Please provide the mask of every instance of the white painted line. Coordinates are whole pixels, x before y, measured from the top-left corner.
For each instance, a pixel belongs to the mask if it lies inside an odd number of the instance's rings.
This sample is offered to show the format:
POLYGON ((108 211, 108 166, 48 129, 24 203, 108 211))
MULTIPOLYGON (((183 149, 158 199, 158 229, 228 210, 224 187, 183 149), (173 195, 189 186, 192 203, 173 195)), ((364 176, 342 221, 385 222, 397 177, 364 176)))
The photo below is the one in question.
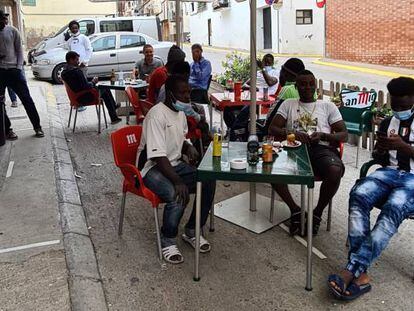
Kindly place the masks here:
POLYGON ((60 242, 60 240, 51 240, 53 241, 49 241, 36 243, 20 246, 9 248, 4 249, 0 249, 0 254, 6 253, 23 250, 33 248, 39 247, 52 245, 59 244, 60 242))
MULTIPOLYGON (((312 247, 312 252, 322 260, 327 258, 323 253, 316 248, 314 247, 312 247)), ((302 238, 302 237, 295 235, 294 238, 300 243, 304 246, 307 247, 307 241, 302 238)), ((279 227, 280 227, 285 231, 289 233, 289 230, 287 226, 283 224, 280 224, 279 227)))
POLYGON ((14 167, 14 163, 16 163, 14 161, 10 161, 8 167, 6 174, 6 178, 8 178, 12 176, 12 172, 14 167))

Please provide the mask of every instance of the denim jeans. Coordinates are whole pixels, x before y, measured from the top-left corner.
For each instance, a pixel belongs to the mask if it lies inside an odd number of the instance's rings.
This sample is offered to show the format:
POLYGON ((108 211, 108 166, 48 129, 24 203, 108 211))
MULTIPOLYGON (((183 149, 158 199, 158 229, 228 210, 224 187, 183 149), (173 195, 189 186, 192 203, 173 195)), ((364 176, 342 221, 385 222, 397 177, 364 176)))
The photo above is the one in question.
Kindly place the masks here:
MULTIPOLYGON (((158 196, 165 203, 163 218, 163 224, 161 229, 162 237, 162 247, 166 247, 171 245, 176 244, 175 239, 178 233, 178 227, 184 212, 185 206, 180 205, 176 200, 175 189, 174 185, 155 166, 148 171, 143 180, 145 185, 158 196)), ((215 190, 216 184, 214 180, 210 182, 203 182, 202 187, 201 210, 201 228, 205 225, 210 210, 214 200, 215 190)), ((174 167, 176 172, 187 186, 190 193, 196 193, 196 168, 185 163, 181 163, 174 167)), ((187 235, 194 236, 195 222, 195 199, 194 201, 192 212, 190 217, 185 227, 187 235)))
MULTIPOLYGON (((39 115, 36 108, 35 104, 30 94, 26 79, 22 70, 18 69, 0 69, 0 98, 5 95, 6 86, 7 87, 11 88, 17 95, 20 99, 32 124, 34 129, 39 129, 41 128, 39 115)), ((11 129, 11 124, 6 112, 5 119, 5 129, 7 134, 11 129)))
POLYGON ((357 277, 368 269, 386 247, 393 235, 397 232, 400 225, 404 220, 410 216, 414 215, 414 174, 389 168, 380 168, 369 176, 357 182, 351 190, 349 204, 349 240, 350 244, 349 257, 349 261, 346 268, 357 277), (379 208, 381 211, 372 230, 370 228, 370 212, 375 207, 379 208))
POLYGON ((11 102, 16 102, 17 100, 17 96, 15 92, 9 87, 7 89, 11 102))

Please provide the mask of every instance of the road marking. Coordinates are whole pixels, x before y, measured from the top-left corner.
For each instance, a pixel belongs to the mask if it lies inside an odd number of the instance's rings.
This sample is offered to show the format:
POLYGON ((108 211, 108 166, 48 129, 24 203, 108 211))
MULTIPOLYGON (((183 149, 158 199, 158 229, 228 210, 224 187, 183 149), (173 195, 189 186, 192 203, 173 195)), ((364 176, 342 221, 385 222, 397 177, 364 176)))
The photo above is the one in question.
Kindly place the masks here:
POLYGON ((361 67, 350 65, 341 64, 337 63, 327 62, 319 60, 316 60, 312 62, 314 64, 333 67, 343 69, 371 74, 382 76, 385 76, 393 78, 399 77, 401 76, 414 78, 414 75, 410 75, 401 73, 394 71, 379 70, 377 69, 361 67))
MULTIPOLYGON (((327 258, 323 253, 316 248, 314 247, 312 247, 312 252, 322 260, 327 258)), ((307 247, 307 241, 303 239, 303 238, 296 235, 293 237, 304 246, 307 247)), ((279 227, 280 227, 285 231, 289 233, 289 230, 287 226, 283 224, 280 224, 279 227)))
POLYGON ((12 176, 12 173, 15 161, 14 163, 14 161, 10 161, 8 167, 6 174, 6 178, 8 178, 12 176))
POLYGON ((51 240, 53 241, 49 241, 36 243, 20 246, 9 248, 4 249, 0 249, 0 254, 6 253, 23 250, 40 247, 45 246, 53 245, 61 243, 60 242, 60 240, 51 240))

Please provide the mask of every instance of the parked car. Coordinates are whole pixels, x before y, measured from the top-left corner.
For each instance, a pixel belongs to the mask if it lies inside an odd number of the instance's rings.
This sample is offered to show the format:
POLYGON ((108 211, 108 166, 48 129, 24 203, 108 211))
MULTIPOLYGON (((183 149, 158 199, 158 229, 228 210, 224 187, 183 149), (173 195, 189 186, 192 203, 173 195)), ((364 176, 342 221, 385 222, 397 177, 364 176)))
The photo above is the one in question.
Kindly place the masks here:
MULTIPOLYGON (((105 32, 116 32, 120 31, 133 32, 137 32, 145 34, 160 41, 162 40, 161 26, 159 18, 155 16, 133 16, 131 17, 86 17, 78 20, 80 27, 80 32, 88 36, 105 32)), ((29 63, 33 63, 34 57, 39 56, 52 49, 64 45, 69 37, 69 32, 68 25, 65 25, 52 37, 39 42, 34 48, 29 51, 28 58, 29 63)))
MULTIPOLYGON (((116 71, 130 72, 136 62, 144 57, 142 53, 144 44, 151 44, 154 48, 154 55, 164 63, 166 63, 168 52, 173 43, 171 42, 160 42, 142 33, 128 32, 111 32, 109 33, 101 33, 90 37, 93 53, 88 65, 88 76, 92 77, 96 76, 101 77, 105 77, 110 76, 112 69, 116 71)), ((65 56, 68 50, 63 48, 54 48, 39 56, 35 57, 31 68, 34 75, 37 79, 51 80, 56 83, 61 83, 60 76, 65 64, 65 56)))

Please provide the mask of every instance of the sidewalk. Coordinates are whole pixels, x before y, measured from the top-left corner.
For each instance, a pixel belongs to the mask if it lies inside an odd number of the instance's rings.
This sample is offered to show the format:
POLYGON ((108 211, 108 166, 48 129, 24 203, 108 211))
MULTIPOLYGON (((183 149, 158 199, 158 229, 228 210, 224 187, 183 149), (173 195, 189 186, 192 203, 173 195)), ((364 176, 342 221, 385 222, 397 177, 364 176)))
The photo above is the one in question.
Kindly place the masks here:
POLYGON ((67 272, 58 211, 52 149, 47 108, 47 103, 42 83, 36 83, 30 87, 32 96, 37 106, 45 134, 45 138, 35 138, 31 124, 22 105, 17 108, 10 108, 10 102, 6 103, 8 113, 15 131, 19 137, 18 141, 7 142, 5 146, 0 147, 1 168, 0 173, 0 272, 1 276, 0 289, 0 310, 70 310, 70 303, 67 279, 67 272))

